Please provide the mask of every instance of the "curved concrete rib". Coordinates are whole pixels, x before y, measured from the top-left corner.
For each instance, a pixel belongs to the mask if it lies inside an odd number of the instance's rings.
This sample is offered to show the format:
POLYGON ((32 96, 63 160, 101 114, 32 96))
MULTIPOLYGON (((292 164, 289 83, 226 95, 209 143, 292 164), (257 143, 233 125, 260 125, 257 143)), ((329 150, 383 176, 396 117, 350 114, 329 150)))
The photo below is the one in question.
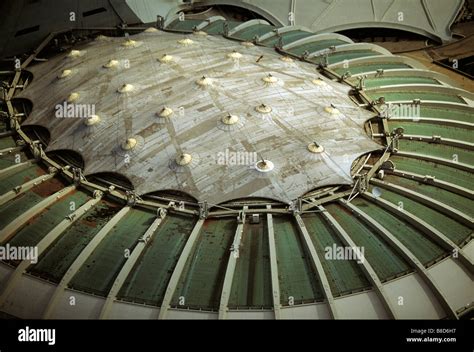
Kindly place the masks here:
MULTIPOLYGON (((441 86, 433 84, 396 84, 398 85, 393 85, 381 87, 377 87, 365 89, 365 93, 379 93, 382 97, 384 92, 391 92, 395 91, 399 92, 411 91, 420 92, 441 93, 447 95, 448 95, 466 98, 474 101, 474 93, 469 92, 463 89, 447 86, 441 86)), ((466 101, 466 105, 470 106, 469 105, 466 101)))
MULTIPOLYGON (((368 43, 355 43, 351 44, 340 45, 335 47, 335 51, 330 53, 339 53, 349 51, 366 50, 370 50, 379 53, 383 55, 392 55, 392 53, 386 49, 377 45, 368 43)), ((329 51, 327 49, 323 49, 310 53, 307 57, 308 60, 319 56, 329 51)))
MULTIPOLYGON (((374 269, 372 267, 366 258, 361 264, 363 269, 364 274, 374 287, 376 292, 386 311, 388 315, 391 319, 398 319, 395 309, 393 308, 382 284, 374 269)), ((330 225, 334 228, 336 233, 345 245, 354 248, 358 247, 347 233, 332 215, 322 206, 317 206, 323 216, 330 225)))
POLYGON ((13 165, 3 169, 0 169, 0 180, 7 177, 17 173, 35 164, 36 164, 37 161, 33 159, 24 162, 13 165))
POLYGON ((466 226, 470 228, 474 228, 474 223, 473 218, 458 210, 452 207, 441 202, 419 193, 408 189, 401 186, 386 182, 375 179, 371 179, 370 183, 376 185, 412 199, 413 199, 422 204, 430 207, 452 218, 466 226))
POLYGON ((374 219, 352 204, 347 202, 346 200, 339 200, 340 203, 351 211, 373 229, 399 253, 410 263, 411 267, 416 270, 430 288, 443 308, 448 317, 452 319, 458 319, 457 315, 425 267, 410 250, 406 247, 391 233, 384 227, 374 219))
POLYGON ((228 37, 232 37, 239 33, 239 32, 243 30, 251 27, 255 25, 263 24, 270 25, 270 23, 264 20, 256 19, 248 21, 247 21, 237 26, 228 32, 228 37))
POLYGON ((472 200, 474 200, 474 191, 446 181, 437 179, 432 177, 428 175, 422 175, 411 172, 400 170, 395 168, 394 170, 386 170, 385 173, 390 174, 408 179, 415 180, 422 183, 434 185, 439 188, 444 189, 462 196, 472 200))
POLYGON ((43 319, 49 319, 52 317, 57 305, 63 296, 68 285, 73 278, 99 244, 120 220, 132 209, 128 206, 123 208, 109 221, 105 225, 93 238, 74 261, 56 288, 43 314, 43 319))
POLYGON ((317 34, 300 39, 292 42, 282 47, 282 51, 288 51, 295 48, 311 43, 315 43, 326 40, 340 40, 348 44, 352 44, 354 42, 350 38, 336 33, 325 33, 323 34, 317 34))
POLYGON ((145 233, 140 239, 130 255, 127 259, 116 278, 107 296, 107 298, 102 308, 99 319, 108 319, 112 308, 113 303, 116 299, 118 294, 124 283, 140 257, 156 233, 166 215, 161 217, 157 217, 150 226, 145 233))
POLYGON ((472 273, 474 273, 474 265, 470 259, 462 249, 457 246, 457 245, 438 230, 420 218, 405 210, 382 198, 377 198, 370 193, 365 192, 362 196, 407 222, 415 228, 422 232, 441 247, 451 252, 454 258, 454 255, 458 256, 463 265, 472 273))
POLYGON ((310 236, 304 223, 300 215, 296 213, 294 216, 299 230, 304 240, 304 243, 309 253, 316 272, 321 283, 323 290, 325 298, 326 298, 330 314, 333 319, 338 319, 338 315, 335 304, 333 295, 330 288, 329 282, 326 275, 320 259, 314 246, 310 236))
POLYGON ((195 225, 190 235, 184 248, 176 265, 167 287, 163 301, 160 310, 159 314, 158 319, 166 319, 168 311, 170 307, 172 299, 188 259, 192 252, 194 248, 201 229, 204 223, 205 219, 199 219, 195 225))
MULTIPOLYGON (((365 57, 353 59, 332 64, 327 67, 331 69, 343 68, 347 66, 347 71, 350 71, 351 66, 358 66, 378 64, 393 63, 402 64, 407 65, 415 69, 426 70, 425 66, 419 62, 413 59, 406 57, 395 55, 388 55, 384 56, 365 57)), ((363 73, 374 72, 375 71, 368 71, 363 73)))
MULTIPOLYGON (((91 199, 74 212, 69 215, 53 229, 37 244, 38 250, 38 257, 40 257, 68 228, 78 220, 101 200, 102 196, 101 195, 91 199)), ((0 296, 0 309, 5 303, 5 302, 9 295, 14 289, 24 273, 32 263, 28 261, 22 261, 11 275, 8 280, 0 296)))
POLYGON ((6 155, 9 155, 13 153, 22 151, 25 147, 26 146, 18 146, 14 147, 11 147, 3 149, 0 150, 0 158, 1 158, 6 155))
POLYGON ((218 319, 226 319, 228 311, 228 304, 230 297, 235 270, 238 258, 239 258, 239 250, 243 233, 245 222, 245 210, 249 207, 245 206, 242 212, 242 217, 239 222, 236 229, 233 243, 230 249, 228 261, 223 285, 221 295, 220 301, 218 319))
POLYGON ((286 26, 278 28, 266 34, 261 36, 259 39, 260 42, 263 42, 267 40, 282 34, 295 31, 300 31, 310 33, 312 33, 309 29, 303 26, 295 26, 289 25, 291 26, 286 26))
POLYGON ((40 202, 22 214, 5 227, 4 229, 0 231, 0 243, 5 243, 22 227, 31 219, 35 216, 41 213, 46 208, 67 195, 76 189, 76 185, 71 185, 51 195, 40 202))
POLYGON ((365 75, 367 79, 382 78, 387 78, 394 77, 392 78, 401 77, 412 77, 429 78, 456 88, 459 88, 459 83, 444 74, 428 70, 412 69, 405 69, 402 68, 398 69, 389 69, 383 70, 382 75, 380 72, 360 73, 352 75, 352 78, 357 78, 365 75))
POLYGON ((0 206, 10 201, 34 187, 51 179, 55 176, 57 172, 54 172, 49 174, 43 175, 36 178, 27 182, 0 196, 0 206))
POLYGON ((210 17, 204 21, 196 27, 196 30, 201 31, 205 31, 207 27, 214 23, 214 22, 221 21, 226 21, 226 19, 222 16, 214 16, 210 17))
POLYGON ((454 127, 461 128, 468 130, 474 130, 474 124, 472 123, 461 121, 447 119, 431 118, 426 118, 422 117, 418 118, 410 117, 402 117, 396 116, 398 117, 390 117, 388 121, 411 122, 415 122, 423 124, 423 123, 454 127))
POLYGON ((401 151, 397 151, 395 155, 416 159, 419 159, 448 166, 465 171, 473 173, 474 171, 474 167, 469 164, 458 162, 433 156, 422 154, 410 152, 401 151))
MULTIPOLYGON (((273 216, 271 213, 267 213, 267 227, 269 243, 270 268, 271 272, 272 295, 275 319, 281 319, 281 311, 280 292, 279 281, 278 268, 276 248, 275 237, 274 233, 273 220, 273 216)), ((271 205, 267 205, 267 209, 271 209, 271 205)))
MULTIPOLYGON (((474 143, 470 143, 468 142, 455 139, 452 139, 441 137, 437 138, 435 143, 439 144, 451 146, 468 150, 474 150, 474 143)), ((435 139, 433 136, 422 135, 418 135, 404 134, 400 139, 407 140, 412 140, 425 142, 429 143, 433 143, 435 139)))

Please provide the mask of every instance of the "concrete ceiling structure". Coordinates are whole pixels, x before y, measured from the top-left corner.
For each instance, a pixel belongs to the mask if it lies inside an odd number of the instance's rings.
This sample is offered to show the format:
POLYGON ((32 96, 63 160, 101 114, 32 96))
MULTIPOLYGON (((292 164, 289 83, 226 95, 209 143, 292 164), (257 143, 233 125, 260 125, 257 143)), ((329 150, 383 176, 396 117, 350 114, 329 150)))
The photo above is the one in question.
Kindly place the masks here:
POLYGON ((199 200, 215 204, 243 197, 265 197, 288 203, 315 189, 334 184, 352 184, 351 166, 358 157, 381 148, 367 136, 363 128, 364 123, 374 115, 354 105, 348 96, 349 87, 319 77, 311 64, 298 62, 287 63, 273 50, 256 46, 248 47, 218 37, 197 35, 188 37, 189 45, 180 44, 184 36, 154 31, 134 36, 134 47, 126 48, 127 41, 121 38, 108 38, 75 48, 76 57, 66 53, 33 68, 33 77, 43 77, 31 83, 28 90, 17 97, 35 101, 35 107, 25 125, 40 125, 50 130, 52 142, 45 152, 67 149, 76 151, 84 157, 84 176, 106 172, 117 172, 130 179, 139 195, 164 190, 179 190, 199 200), (93 126, 86 126, 83 118, 57 118, 56 105, 68 104, 72 96, 76 105, 93 105, 101 121, 93 126), (262 174, 255 166, 263 158, 273 163, 274 170, 262 174), (177 166, 175 159, 183 154, 191 155, 192 161, 188 167, 177 166), (226 153, 252 160, 236 160, 235 165, 220 160, 226 153), (130 137, 139 143, 129 150, 123 150, 121 146, 130 137), (320 153, 311 152, 307 147, 315 141, 325 149, 320 153), (228 114, 238 118, 235 125, 226 124, 223 120, 228 114), (68 69, 73 72, 65 79, 56 78, 68 69), (112 60, 118 61, 117 67, 103 67, 112 60), (121 86, 129 84, 130 92, 120 93, 121 86), (170 115, 166 117, 159 116, 164 109, 169 109, 170 115), (167 54, 172 62, 160 62, 167 54), (203 76, 209 85, 200 85, 203 76), (269 111, 259 111, 263 103, 269 111))
MULTIPOLYGON (((221 0, 199 0, 192 2, 196 5, 229 5, 241 7, 257 12, 266 19, 279 26, 292 25, 305 27, 316 33, 337 32, 350 29, 365 28, 373 28, 375 36, 378 28, 388 28, 402 30, 419 34, 436 40, 449 41, 453 38, 450 28, 462 7, 465 0, 444 1, 440 0, 424 0, 415 2, 408 0, 364 0, 355 2, 351 0, 309 1, 287 0, 282 1, 262 0, 241 0, 237 1, 221 0)), ((132 1, 126 1, 131 5, 132 1)))
POLYGON ((114 28, 118 26, 146 23, 155 23, 158 16, 168 19, 181 11, 189 11, 197 7, 228 5, 252 11, 273 24, 279 26, 296 25, 305 27, 316 33, 333 32, 361 28, 387 28, 398 29, 415 33, 440 41, 449 41, 453 38, 450 27, 458 15, 465 0, 424 0, 415 2, 408 0, 366 0, 355 2, 351 0, 311 1, 287 0, 231 0, 194 0, 190 1, 178 0, 64 0, 59 3, 53 0, 32 1, 22 0, 0 3, 0 14, 7 15, 0 22, 0 32, 5 34, 0 39, 0 51, 6 56, 18 55, 38 46, 43 39, 53 32, 59 32, 69 29, 104 27, 114 28))
MULTIPOLYGON (((1 248, 36 247, 39 261, 5 259, 0 262, 0 311, 19 318, 102 319, 459 319, 471 313, 474 296, 474 241, 473 138, 474 94, 459 88, 452 78, 430 71, 416 61, 371 44, 356 43, 340 34, 318 33, 296 26, 277 26, 263 19, 241 22, 217 16, 193 15, 179 19, 172 10, 165 18, 164 28, 91 29, 87 37, 78 32, 49 36, 16 70, 2 70, 2 99, 0 107, 0 239, 1 248), (290 154, 309 156, 302 164, 293 159, 284 177, 271 184, 281 192, 256 187, 255 181, 266 180, 272 172, 252 173, 251 188, 231 194, 234 186, 221 189, 229 175, 233 184, 240 177, 206 164, 193 164, 193 150, 208 155, 237 144, 240 140, 244 151, 257 151, 278 170, 290 154), (63 102, 97 104, 93 119, 54 119, 55 106, 63 102), (364 257, 338 256, 336 250, 363 249, 364 257), (130 170, 108 156, 112 150, 119 160, 130 152, 130 170), (306 187, 285 185, 284 180, 311 179, 306 187), (186 188, 179 180, 195 180, 196 188, 186 188), (208 123, 210 128, 194 128, 194 119, 208 123), (272 119, 258 119, 259 115, 272 115, 272 119), (178 166, 184 173, 171 174, 178 166), (181 105, 185 105, 184 116, 179 115, 181 105), (320 160, 326 152, 331 160, 320 160), (290 106, 293 113, 281 114, 290 106), (313 174, 322 170, 321 179, 313 174), (159 154, 169 146, 169 153, 159 154)), ((235 169, 245 175, 249 166, 235 169)))

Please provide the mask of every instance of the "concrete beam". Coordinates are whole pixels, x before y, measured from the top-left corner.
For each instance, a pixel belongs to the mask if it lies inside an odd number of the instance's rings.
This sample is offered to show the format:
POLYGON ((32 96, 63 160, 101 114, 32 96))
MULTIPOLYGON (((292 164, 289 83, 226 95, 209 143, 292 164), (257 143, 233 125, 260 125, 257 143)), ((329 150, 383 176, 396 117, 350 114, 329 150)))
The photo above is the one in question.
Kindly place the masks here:
MULTIPOLYGON (((267 227, 269 243, 269 248, 270 264, 271 274, 272 294, 275 319, 281 319, 281 309, 280 294, 279 279, 277 258, 275 237, 274 232, 273 216, 271 213, 267 213, 267 227)), ((271 209, 271 205, 267 205, 267 209, 271 209)))
POLYGON ((13 136, 14 132, 13 134, 13 131, 9 130, 8 131, 0 132, 0 138, 4 138, 6 137, 13 136))
MULTIPOLYGON (((391 319, 398 319, 397 314, 390 301, 380 280, 375 271, 365 257, 364 260, 361 264, 363 271, 366 277, 369 281, 373 285, 378 296, 385 308, 388 315, 391 319)), ((354 248, 358 247, 347 233, 331 214, 323 207, 319 206, 318 208, 323 216, 326 220, 334 229, 336 233, 345 245, 354 248)))
POLYGON ((458 319, 454 309, 451 307, 446 298, 437 285, 430 274, 424 266, 409 249, 405 246, 391 233, 384 227, 374 219, 352 204, 344 200, 340 200, 339 202, 353 213, 370 227, 377 233, 408 262, 413 269, 416 270, 430 288, 436 298, 443 308, 448 317, 452 319, 458 319))
POLYGON ((35 164, 37 160, 32 159, 24 162, 13 165, 3 169, 0 169, 0 179, 2 179, 8 177, 17 173, 35 164))
POLYGON ((238 258, 239 258, 239 249, 241 244, 241 240, 245 223, 245 212, 249 207, 245 206, 242 211, 242 217, 237 226, 235 234, 233 243, 231 247, 224 280, 220 301, 218 319, 226 319, 228 311, 228 304, 231 292, 234 274, 238 258))
POLYGON ((416 153, 401 151, 397 151, 395 155, 416 159, 424 160, 427 161, 444 165, 465 171, 469 172, 474 173, 474 167, 469 164, 462 163, 458 162, 454 162, 454 161, 433 156, 416 153))
POLYGON ((196 27, 197 30, 200 31, 205 31, 207 27, 208 27, 215 22, 220 21, 226 21, 226 19, 222 16, 212 16, 208 18, 196 27))
MULTIPOLYGON (((383 55, 392 55, 392 53, 386 49, 374 44, 368 43, 352 43, 348 44, 340 45, 335 47, 335 51, 332 53, 337 53, 349 51, 366 50, 371 50, 379 53, 383 55)), ((328 52, 328 49, 324 49, 312 52, 307 56, 308 61, 313 58, 318 57, 328 52)))
POLYGON ((270 23, 264 20, 256 19, 252 20, 250 20, 243 23, 230 30, 228 34, 228 37, 232 37, 236 34, 243 30, 251 27, 257 25, 261 24, 265 24, 270 25, 270 23))
MULTIPOLYGON (((412 91, 419 92, 425 92, 442 93, 448 95, 452 95, 467 98, 474 101, 474 93, 469 92, 465 90, 453 87, 436 85, 434 84, 397 84, 399 85, 394 85, 382 87, 367 88, 366 91, 369 93, 379 93, 382 97, 384 92, 391 92, 395 90, 402 92, 412 91)), ((467 101, 465 105, 469 105, 467 101)))
POLYGON ((324 34, 317 34, 300 39, 292 42, 284 46, 283 46, 282 50, 286 52, 290 50, 307 44, 314 43, 326 40, 340 40, 352 45, 353 41, 349 38, 340 34, 332 33, 326 33, 324 34))
POLYGON ((377 198, 367 191, 362 196, 398 217, 402 219, 426 235, 432 240, 444 249, 452 253, 452 256, 457 255, 465 267, 472 273, 474 273, 474 265, 467 254, 452 241, 438 230, 420 218, 405 210, 382 198, 377 198))
POLYGON ((303 26, 296 26, 288 25, 290 26, 286 26, 278 28, 260 37, 260 41, 262 42, 273 38, 278 36, 279 35, 286 33, 297 31, 301 31, 305 32, 312 33, 309 29, 303 26))
POLYGON ((18 146, 14 147, 7 148, 0 150, 0 158, 6 155, 8 155, 13 154, 13 153, 22 151, 25 147, 26 146, 18 146))
POLYGON ((431 124, 461 128, 469 130, 474 130, 474 124, 469 122, 454 120, 435 118, 421 117, 417 118, 405 116, 406 117, 389 117, 389 121, 412 122, 431 124))
MULTIPOLYGON (((91 199, 74 212, 70 214, 44 237, 37 245, 38 251, 38 257, 40 257, 59 237, 62 234, 73 224, 100 201, 102 197, 102 193, 96 193, 96 197, 91 199)), ((0 309, 4 305, 6 300, 17 284, 20 280, 22 276, 31 265, 34 265, 29 261, 22 261, 16 268, 9 278, 1 292, 0 299, 0 309)))
POLYGON ((433 178, 428 179, 428 175, 422 175, 402 170, 396 168, 393 170, 385 170, 386 173, 394 175, 400 177, 413 180, 430 185, 434 185, 439 188, 444 189, 470 199, 474 199, 474 191, 446 181, 433 178))
MULTIPOLYGON (((350 67, 356 66, 360 65, 373 64, 395 63, 404 64, 416 69, 424 70, 428 69, 418 61, 407 57, 395 55, 388 55, 387 56, 383 56, 363 57, 349 60, 345 63, 349 65, 346 71, 350 71, 350 67)), ((339 62, 337 63, 331 64, 327 67, 332 70, 344 67, 345 62, 339 62)), ((368 71, 363 73, 377 72, 375 71, 368 71)))
POLYGON ((76 189, 76 185, 71 185, 51 195, 40 202, 19 216, 0 231, 0 243, 5 243, 22 227, 31 219, 39 214, 43 211, 49 206, 53 204, 70 193, 76 189))
POLYGON ((50 319, 55 310, 57 305, 64 294, 67 287, 70 282, 84 264, 88 258, 106 236, 131 209, 129 206, 123 208, 109 221, 105 225, 93 238, 74 261, 56 288, 43 314, 43 319, 50 319))
POLYGON ((436 210, 447 216, 452 218, 470 228, 474 228, 474 222, 473 218, 454 208, 441 202, 429 197, 401 186, 387 182, 382 181, 377 179, 371 179, 370 182, 372 184, 389 190, 412 199, 420 203, 436 210))
POLYGON ((441 83, 444 83, 457 88, 459 87, 459 83, 458 83, 449 77, 443 74, 436 72, 428 70, 409 69, 405 69, 392 69, 384 70, 383 76, 379 76, 379 73, 375 72, 356 74, 352 75, 351 78, 355 79, 362 76, 367 76, 368 79, 372 79, 380 77, 385 77, 383 78, 392 77, 422 77, 434 79, 441 83))
POLYGON ((153 222, 142 237, 139 240, 137 244, 121 269, 114 282, 109 292, 105 303, 102 308, 99 319, 108 319, 113 303, 117 298, 117 296, 125 281, 146 248, 154 236, 157 230, 166 216, 165 212, 163 216, 158 216, 153 222))
MULTIPOLYGON (((444 145, 452 146, 465 149, 468 150, 474 150, 474 143, 465 142, 465 141, 446 138, 440 137, 435 143, 439 144, 444 145)), ((433 143, 433 136, 421 135, 416 135, 404 134, 401 138, 401 139, 406 140, 412 140, 425 142, 429 143, 433 143)))
POLYGON ((2 195, 0 195, 0 206, 6 203, 24 193, 28 191, 34 187, 51 179, 56 175, 57 171, 41 176, 29 181, 2 195))
POLYGON ((171 306, 171 301, 175 292, 181 276, 184 270, 186 264, 195 246, 195 244, 205 220, 206 219, 199 219, 195 225, 190 235, 184 248, 176 265, 167 287, 165 294, 160 310, 159 314, 158 319, 166 319, 168 311, 171 306))
POLYGON ((299 230, 304 240, 304 242, 309 253, 313 264, 323 289, 325 298, 326 298, 330 314, 333 319, 338 319, 338 315, 335 304, 333 295, 331 291, 329 283, 320 259, 314 246, 310 236, 304 223, 300 215, 296 213, 294 216, 299 230))

